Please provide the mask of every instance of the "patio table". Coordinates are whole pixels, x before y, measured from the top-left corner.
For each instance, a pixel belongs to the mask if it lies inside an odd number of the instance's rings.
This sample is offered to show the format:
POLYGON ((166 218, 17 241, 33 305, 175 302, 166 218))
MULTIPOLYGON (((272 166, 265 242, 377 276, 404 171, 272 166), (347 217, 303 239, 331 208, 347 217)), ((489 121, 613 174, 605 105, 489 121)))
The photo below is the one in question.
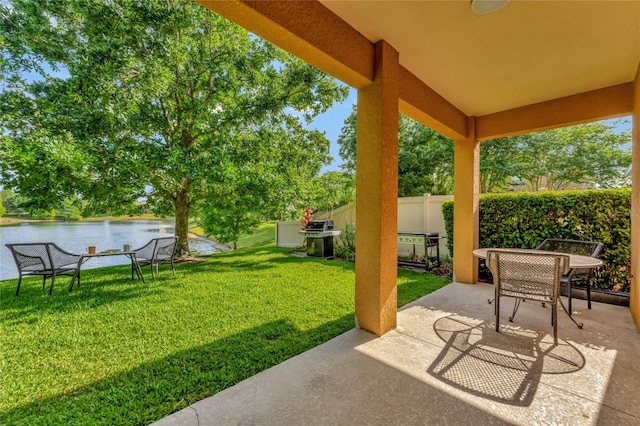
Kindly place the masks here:
POLYGON ((560 252, 531 249, 503 248, 480 248, 473 251, 474 256, 482 259, 486 259, 487 251, 491 250, 518 251, 536 253, 561 254, 568 255, 570 264, 569 267, 572 269, 576 268, 580 269, 585 268, 595 268, 603 265, 603 262, 599 259, 588 256, 566 253, 560 252))
POLYGON ((80 277, 81 267, 84 263, 93 258, 109 256, 116 256, 121 255, 125 256, 129 258, 138 278, 144 283, 144 278, 139 264, 136 258, 136 253, 133 251, 107 250, 102 252, 89 254, 82 254, 78 262, 78 266, 76 272, 73 276, 69 286, 68 291, 71 292, 73 288, 76 278, 78 279, 78 287, 80 284, 80 277))
MULTIPOLYGON (((588 256, 560 252, 531 249, 505 248, 480 248, 473 251, 474 256, 482 259, 486 259, 488 250, 501 251, 515 251, 533 253, 540 253, 560 255, 565 255, 569 256, 569 269, 580 268, 589 269, 598 267, 603 265, 603 262, 599 259, 588 256)), ((561 298, 557 298, 564 311, 578 328, 582 328, 582 324, 577 322, 573 317, 571 311, 566 308, 561 298)))

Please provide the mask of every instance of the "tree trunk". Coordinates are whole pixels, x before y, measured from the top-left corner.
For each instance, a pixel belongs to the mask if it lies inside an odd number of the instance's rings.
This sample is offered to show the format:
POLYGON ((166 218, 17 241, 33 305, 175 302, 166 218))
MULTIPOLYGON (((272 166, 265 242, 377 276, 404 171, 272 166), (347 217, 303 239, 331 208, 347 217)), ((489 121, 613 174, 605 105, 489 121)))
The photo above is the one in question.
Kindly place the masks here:
POLYGON ((181 188, 178 192, 174 202, 175 212, 175 235, 180 238, 178 240, 176 253, 178 257, 186 257, 190 255, 188 241, 188 233, 189 219, 190 203, 188 197, 188 189, 181 188))

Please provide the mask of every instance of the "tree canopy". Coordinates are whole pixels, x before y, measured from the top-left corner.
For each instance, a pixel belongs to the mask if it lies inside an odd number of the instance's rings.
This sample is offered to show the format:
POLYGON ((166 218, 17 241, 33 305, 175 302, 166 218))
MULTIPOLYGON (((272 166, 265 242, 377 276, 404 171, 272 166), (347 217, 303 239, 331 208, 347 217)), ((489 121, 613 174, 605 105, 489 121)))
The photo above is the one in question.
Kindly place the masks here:
MULTIPOLYGON (((401 114, 399 114, 399 163, 398 192, 401 197, 422 195, 427 192, 436 195, 453 193, 453 142, 449 139, 401 114)), ((346 173, 355 174, 356 168, 356 106, 354 105, 352 113, 345 121, 338 139, 340 147, 340 155, 344 161, 341 167, 346 173)))
MULTIPOLYGON (((631 154, 629 149, 631 138, 630 132, 617 132, 614 125, 598 122, 485 141, 480 144, 480 189, 482 193, 511 190, 517 187, 535 191, 545 188, 555 190, 567 189, 573 185, 591 188, 609 188, 629 185, 628 170, 631 163, 631 154)), ((404 116, 399 114, 399 149, 398 192, 401 197, 421 195, 425 193, 436 195, 453 193, 454 142, 436 132, 404 116)), ((345 162, 341 166, 347 173, 355 173, 356 159, 356 109, 354 105, 354 111, 345 121, 339 137, 340 153, 345 162)))
MULTIPOLYGON (((56 0, 44 1, 14 0, 0 6, 0 64, 3 82, 0 92, 0 123, 4 137, 0 143, 2 183, 26 197, 33 206, 45 209, 72 195, 80 197, 86 212, 136 213, 144 199, 145 207, 159 214, 174 215, 181 254, 187 254, 188 218, 192 208, 212 216, 210 223, 225 223, 231 217, 245 231, 256 215, 272 213, 295 205, 299 191, 329 160, 329 141, 319 132, 306 129, 302 124, 346 97, 347 89, 320 71, 189 0, 146 1, 138 0, 56 0), (248 218, 237 218, 244 212, 248 218)), ((207 231, 228 238, 236 237, 214 225, 207 231)))

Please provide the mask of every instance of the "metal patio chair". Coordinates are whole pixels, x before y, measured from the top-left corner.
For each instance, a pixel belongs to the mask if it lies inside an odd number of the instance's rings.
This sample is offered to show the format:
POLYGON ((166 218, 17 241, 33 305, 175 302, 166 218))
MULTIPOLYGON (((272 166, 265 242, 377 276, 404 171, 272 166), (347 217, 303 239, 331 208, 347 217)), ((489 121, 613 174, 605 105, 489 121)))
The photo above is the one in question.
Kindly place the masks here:
POLYGON ((532 300, 544 302, 550 304, 552 313, 552 323, 554 331, 554 343, 557 344, 557 304, 559 297, 561 277, 569 271, 569 256, 560 254, 536 253, 513 250, 488 250, 487 255, 487 264, 493 274, 495 290, 496 331, 499 332, 500 305, 500 297, 511 297, 516 299, 512 315, 508 319, 512 322, 522 300, 532 300))
MULTIPOLYGON (((175 271, 174 260, 178 237, 174 236, 175 237, 167 237, 155 238, 151 240, 143 246, 137 249, 132 250, 135 254, 137 262, 141 267, 148 265, 151 267, 152 277, 154 280, 158 274, 158 268, 160 264, 171 264, 172 272, 175 277, 175 271)), ((132 279, 134 272, 134 265, 132 261, 132 279)))
MULTIPOLYGON (((72 276, 76 275, 79 267, 81 255, 71 253, 64 250, 52 242, 47 242, 43 243, 28 243, 6 244, 11 252, 17 267, 19 275, 16 293, 18 297, 23 276, 43 276, 43 290, 45 287, 47 278, 51 278, 49 293, 51 296, 56 276, 63 275, 67 275, 72 276)), ((80 278, 78 273, 78 286, 80 283, 80 278)))
MULTIPOLYGON (((540 250, 558 252, 588 256, 595 258, 600 254, 604 247, 604 244, 599 242, 547 238, 535 249, 540 250)), ((593 269, 589 268, 583 269, 573 268, 561 278, 561 285, 566 285, 568 288, 568 306, 569 312, 572 312, 572 289, 576 283, 583 283, 585 286, 587 298, 588 309, 591 309, 591 287, 590 283, 593 269)))

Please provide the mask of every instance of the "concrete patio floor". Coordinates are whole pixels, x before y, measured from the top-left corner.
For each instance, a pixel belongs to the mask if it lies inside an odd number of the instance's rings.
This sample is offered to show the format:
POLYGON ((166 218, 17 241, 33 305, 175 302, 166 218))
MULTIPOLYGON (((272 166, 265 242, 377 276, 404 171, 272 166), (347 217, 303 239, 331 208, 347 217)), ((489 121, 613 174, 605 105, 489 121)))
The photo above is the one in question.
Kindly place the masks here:
POLYGON ((588 311, 584 301, 574 299, 575 318, 585 326, 579 330, 559 308, 558 346, 553 345, 550 309, 533 302, 523 303, 513 323, 507 320, 513 305, 510 299, 502 299, 501 333, 496 333, 493 306, 486 303, 493 294, 493 286, 485 284, 471 285, 453 283, 404 307, 398 312, 398 328, 380 337, 355 329, 161 420, 155 425, 385 425, 538 424, 569 425, 640 425, 640 336, 634 325, 628 308, 597 303, 588 311))

